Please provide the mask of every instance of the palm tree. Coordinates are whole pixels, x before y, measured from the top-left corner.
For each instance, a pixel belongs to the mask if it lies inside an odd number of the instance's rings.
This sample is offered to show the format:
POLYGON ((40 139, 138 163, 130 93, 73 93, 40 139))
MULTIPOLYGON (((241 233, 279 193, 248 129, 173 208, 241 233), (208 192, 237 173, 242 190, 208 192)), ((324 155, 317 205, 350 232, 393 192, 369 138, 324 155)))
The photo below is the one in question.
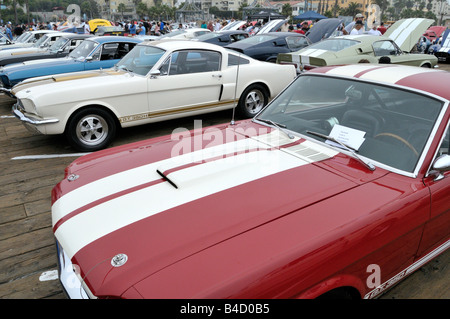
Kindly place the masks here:
POLYGON ((122 21, 124 18, 124 12, 126 8, 125 4, 124 3, 120 3, 118 6, 118 11, 121 12, 122 21))
POLYGON ((379 6, 381 11, 380 14, 381 19, 383 20, 384 12, 389 6, 389 1, 387 0, 372 0, 372 3, 377 5, 379 6))

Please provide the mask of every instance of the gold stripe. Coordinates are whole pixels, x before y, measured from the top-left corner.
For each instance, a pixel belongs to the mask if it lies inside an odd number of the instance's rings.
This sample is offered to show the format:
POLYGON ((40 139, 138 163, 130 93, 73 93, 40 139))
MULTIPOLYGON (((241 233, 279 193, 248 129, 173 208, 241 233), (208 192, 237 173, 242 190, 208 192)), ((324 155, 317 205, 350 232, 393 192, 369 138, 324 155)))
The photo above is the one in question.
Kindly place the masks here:
MULTIPOLYGON (((224 101, 207 104, 179 109, 162 111, 142 113, 126 116, 119 118, 120 122, 124 123, 142 120, 163 116, 179 113, 182 113, 194 111, 206 108, 213 108, 221 106, 227 104, 233 103, 233 100, 227 100, 229 101, 224 101)), ((238 100, 234 101, 237 102, 238 100)))
POLYGON ((22 55, 32 53, 36 53, 33 51, 28 51, 26 52, 19 52, 11 53, 12 56, 18 55, 22 55))

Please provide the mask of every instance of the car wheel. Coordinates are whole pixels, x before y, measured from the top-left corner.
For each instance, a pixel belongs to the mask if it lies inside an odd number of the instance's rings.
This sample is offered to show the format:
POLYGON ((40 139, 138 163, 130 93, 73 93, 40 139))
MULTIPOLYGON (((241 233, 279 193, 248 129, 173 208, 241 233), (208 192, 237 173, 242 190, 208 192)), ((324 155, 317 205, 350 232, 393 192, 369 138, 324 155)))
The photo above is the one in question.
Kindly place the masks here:
POLYGON ((239 104, 238 105, 239 109, 243 116, 249 118, 255 116, 268 102, 268 92, 263 86, 256 84, 250 86, 244 91, 239 100, 239 104))
POLYGON ((76 149, 80 151, 96 151, 104 148, 108 146, 114 137, 116 132, 116 124, 114 118, 107 111, 94 107, 89 107, 77 112, 72 116, 67 125, 65 135, 71 145, 76 149))
POLYGON ((427 63, 423 64, 421 67, 427 68, 431 68, 431 65, 427 63))

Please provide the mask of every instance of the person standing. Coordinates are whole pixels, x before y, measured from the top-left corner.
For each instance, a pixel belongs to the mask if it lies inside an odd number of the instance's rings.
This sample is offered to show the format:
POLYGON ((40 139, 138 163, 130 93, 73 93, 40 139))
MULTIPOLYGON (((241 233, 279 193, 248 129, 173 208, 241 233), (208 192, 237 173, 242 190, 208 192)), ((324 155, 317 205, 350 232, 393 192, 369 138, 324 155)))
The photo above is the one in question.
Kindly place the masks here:
POLYGON ((380 36, 382 35, 380 31, 378 30, 377 29, 377 24, 375 23, 374 22, 372 27, 368 32, 369 35, 373 35, 380 36))
MULTIPOLYGON (((359 13, 355 15, 354 21, 348 24, 343 30, 343 34, 350 34, 357 21, 359 21, 363 22, 364 16, 363 14, 359 13)), ((364 29, 363 27, 363 31, 365 31, 364 29)), ((363 25, 364 27, 364 22, 363 25)))
POLYGON ((129 32, 132 36, 135 36, 136 34, 136 25, 134 21, 135 20, 132 20, 130 25, 129 32))
POLYGON ((11 29, 11 25, 12 24, 8 23, 5 30, 6 35, 10 41, 13 41, 13 35, 11 29))
POLYGON ((351 30, 350 35, 358 35, 363 34, 364 30, 364 25, 362 21, 361 20, 357 20, 354 25, 354 28, 351 30))
POLYGON ((382 36, 387 30, 388 29, 384 26, 384 22, 381 22, 380 26, 377 28, 378 32, 379 30, 382 36))

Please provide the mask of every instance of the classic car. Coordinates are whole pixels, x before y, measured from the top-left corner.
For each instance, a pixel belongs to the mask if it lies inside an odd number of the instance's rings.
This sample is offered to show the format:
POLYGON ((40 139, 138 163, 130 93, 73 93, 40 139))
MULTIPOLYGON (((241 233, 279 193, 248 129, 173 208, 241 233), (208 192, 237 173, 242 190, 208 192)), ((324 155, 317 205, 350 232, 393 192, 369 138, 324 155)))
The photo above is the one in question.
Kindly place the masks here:
POLYGON ((176 40, 183 39, 189 39, 189 40, 207 33, 208 33, 212 32, 208 29, 200 28, 190 28, 186 29, 179 29, 160 36, 159 39, 169 39, 167 38, 174 39, 178 39, 176 40))
MULTIPOLYGON (((14 49, 12 50, 0 51, 0 66, 4 66, 9 64, 18 63, 26 61, 56 58, 61 58, 66 56, 85 39, 93 35, 69 33, 62 32, 64 33, 53 36, 58 39, 47 48, 42 48, 34 50, 30 50, 31 48, 14 49)), ((40 39, 48 36, 46 35, 40 39)))
POLYGON ((35 31, 27 31, 23 33, 16 39, 15 39, 13 43, 8 45, 4 45, 0 46, 0 51, 13 49, 18 48, 32 47, 43 35, 50 33, 55 33, 59 31, 51 30, 37 30, 35 31))
POLYGON ((447 29, 442 36, 441 43, 440 41, 440 46, 434 54, 437 57, 439 62, 446 62, 450 61, 450 39, 449 35, 450 33, 450 29, 447 29))
POLYGON ((215 32, 210 32, 197 37, 192 39, 194 41, 198 41, 210 43, 215 44, 220 46, 224 46, 244 39, 248 38, 249 36, 248 32, 239 30, 231 30, 227 31, 215 32))
POLYGON ((231 49, 258 60, 268 62, 276 62, 278 54, 296 51, 302 48, 309 46, 311 43, 305 35, 292 32, 268 32, 270 33, 257 34, 248 38, 226 45, 225 48, 231 49))
POLYGON ((433 21, 429 19, 413 18, 400 20, 395 23, 387 30, 383 36, 361 35, 351 35, 332 37, 314 44, 297 52, 287 53, 283 53, 278 55, 277 63, 284 64, 295 64, 298 73, 309 70, 314 67, 332 65, 351 64, 364 62, 375 63, 379 63, 381 58, 384 57, 381 61, 389 59, 390 63, 431 68, 437 66, 437 58, 431 55, 416 53, 409 53, 416 45, 420 37, 433 21))
POLYGON ((26 126, 41 134, 64 134, 73 147, 81 151, 92 151, 106 147, 113 139, 117 129, 153 122, 235 108, 244 116, 249 117, 253 116, 296 77, 296 72, 292 66, 283 66, 261 62, 209 43, 179 40, 180 41, 145 41, 138 45, 111 69, 49 76, 27 80, 15 86, 10 93, 18 99, 13 109, 16 116, 21 119, 26 126))
POLYGON ((116 147, 82 156, 66 167, 64 179, 52 190, 52 226, 57 243, 61 282, 70 298, 137 298, 176 299, 337 298, 375 298, 450 247, 450 157, 449 153, 450 109, 449 72, 408 66, 360 64, 319 68, 302 74, 254 118, 189 131, 180 129, 172 134, 116 147))
POLYGON ((445 26, 431 26, 430 28, 426 30, 426 32, 422 35, 424 36, 430 41, 432 42, 440 38, 440 37, 447 29, 447 27, 445 26))
POLYGON ((99 36, 97 37, 90 37, 86 39, 78 46, 65 58, 56 58, 33 61, 27 61, 20 63, 5 66, 0 71, 0 91, 9 94, 10 89, 15 85, 26 79, 49 75, 90 70, 96 70, 104 68, 111 68, 137 44, 143 41, 141 39, 119 36, 99 36))
POLYGON ((9 45, 13 44, 13 40, 12 42, 4 33, 0 32, 0 46, 9 45))
POLYGON ((235 20, 237 21, 232 21, 226 25, 218 31, 216 32, 222 32, 232 30, 242 30, 242 29, 247 23, 247 21, 241 20, 235 20))
POLYGON ((100 26, 93 30, 91 30, 91 33, 96 35, 99 36, 109 35, 124 36, 125 32, 123 28, 119 26, 100 26))

